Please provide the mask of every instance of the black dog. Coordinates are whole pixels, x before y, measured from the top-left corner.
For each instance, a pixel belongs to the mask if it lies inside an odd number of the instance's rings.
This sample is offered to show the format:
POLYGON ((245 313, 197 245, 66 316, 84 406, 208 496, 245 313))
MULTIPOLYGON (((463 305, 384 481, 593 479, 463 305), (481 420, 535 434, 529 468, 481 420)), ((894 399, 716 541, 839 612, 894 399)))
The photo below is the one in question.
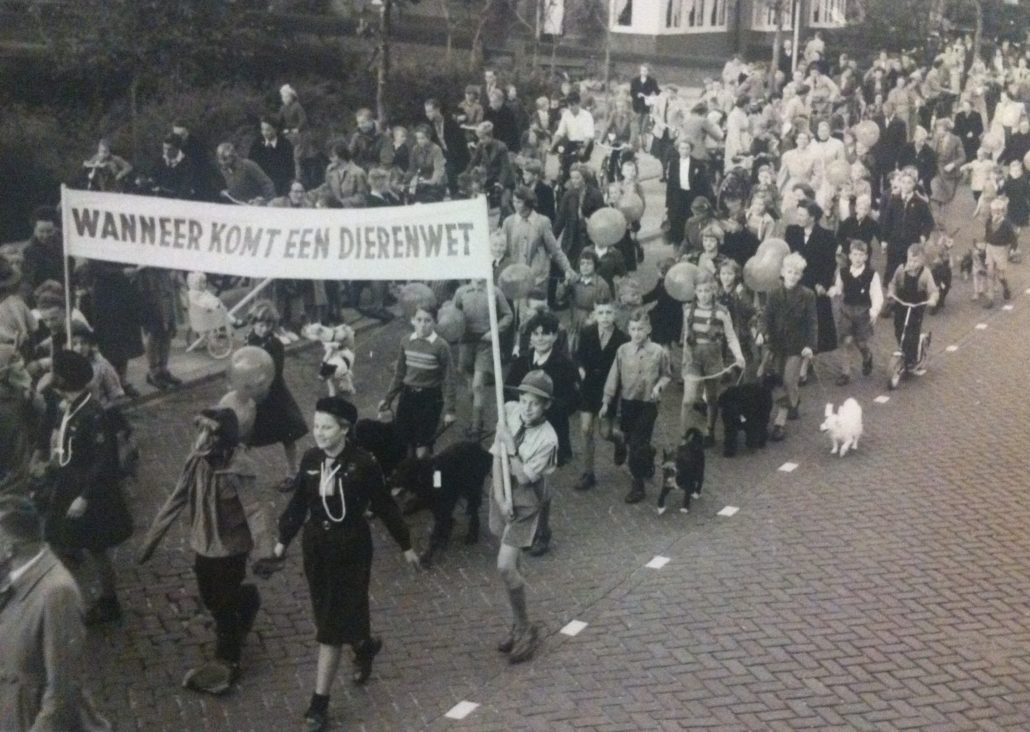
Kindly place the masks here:
POLYGON ((483 499, 482 487, 484 480, 492 472, 493 456, 478 442, 466 441, 453 444, 437 454, 425 459, 405 458, 393 472, 389 481, 392 486, 408 491, 413 498, 405 504, 404 513, 409 515, 423 508, 429 508, 435 517, 428 548, 421 557, 422 565, 429 566, 435 553, 445 548, 449 542, 454 523, 452 514, 459 500, 465 499, 468 522, 465 544, 475 544, 478 540, 480 526, 479 511, 483 499))
POLYGON ((382 470, 384 476, 389 477, 407 454, 407 448, 398 437, 394 425, 389 422, 384 422, 377 420, 364 418, 357 420, 354 429, 354 440, 357 445, 372 454, 378 462, 382 470))
POLYGON ((691 499, 700 497, 704 480, 705 458, 702 433, 696 428, 690 428, 679 446, 674 450, 663 450, 662 472, 663 476, 661 492, 658 501, 658 511, 660 515, 666 511, 665 500, 673 488, 679 488, 685 492, 681 513, 688 513, 691 499))
POLYGON ((734 385, 729 387, 723 392, 718 401, 724 426, 724 457, 734 457, 737 452, 737 432, 744 429, 746 436, 746 445, 750 448, 765 448, 769 433, 769 422, 773 405, 772 394, 772 379, 768 378, 759 383, 734 385))

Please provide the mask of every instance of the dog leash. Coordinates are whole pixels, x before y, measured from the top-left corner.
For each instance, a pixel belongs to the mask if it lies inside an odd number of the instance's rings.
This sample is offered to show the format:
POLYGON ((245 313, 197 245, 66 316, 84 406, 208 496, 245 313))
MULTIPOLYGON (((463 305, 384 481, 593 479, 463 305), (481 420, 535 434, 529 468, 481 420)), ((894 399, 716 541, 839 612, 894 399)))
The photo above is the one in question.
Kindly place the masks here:
MULTIPOLYGON (((713 374, 704 376, 699 376, 691 374, 687 374, 683 376, 684 380, 689 379, 693 381, 701 381, 719 378, 737 368, 737 364, 732 364, 713 374)), ((742 368, 737 380, 737 385, 739 385, 743 377, 744 371, 742 368)))

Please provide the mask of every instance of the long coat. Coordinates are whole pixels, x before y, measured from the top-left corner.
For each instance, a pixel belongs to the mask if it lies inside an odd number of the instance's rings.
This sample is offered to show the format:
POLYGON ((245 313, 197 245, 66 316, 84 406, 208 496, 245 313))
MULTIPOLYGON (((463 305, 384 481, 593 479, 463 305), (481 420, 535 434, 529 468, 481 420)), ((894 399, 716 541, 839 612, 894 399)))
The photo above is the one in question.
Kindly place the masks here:
POLYGON ((120 544, 132 534, 133 523, 121 489, 116 443, 103 407, 87 390, 69 405, 67 413, 69 417, 62 436, 60 426, 65 412, 52 412, 46 435, 53 435, 56 453, 46 478, 47 500, 44 514, 46 539, 52 546, 73 550, 79 549, 102 550, 120 544), (69 518, 66 514, 73 501, 81 496, 88 503, 85 512, 80 518, 69 518))
POLYGON ((562 250, 574 267, 578 264, 579 255, 589 243, 586 227, 586 222, 590 215, 604 206, 604 199, 599 189, 586 184, 581 206, 578 190, 566 189, 560 202, 553 224, 553 232, 560 242, 562 250))
POLYGON ((275 373, 273 380, 266 396, 257 406, 253 430, 247 442, 249 446, 258 447, 281 443, 292 443, 306 435, 309 431, 304 416, 287 386, 284 378, 285 350, 281 342, 274 336, 270 334, 263 338, 251 333, 247 340, 247 345, 262 347, 272 357, 275 373))
POLYGON ((934 202, 942 204, 950 203, 955 196, 959 182, 962 176, 961 166, 966 162, 966 156, 961 139, 954 134, 949 132, 934 139, 934 149, 936 160, 936 174, 931 182, 931 198, 934 202))
MULTIPOLYGON (((796 225, 787 226, 785 240, 793 252, 798 252, 805 258, 807 265, 802 276, 801 285, 815 292, 816 285, 820 285, 827 290, 833 286, 837 268, 836 255, 837 243, 833 234, 817 224, 806 242, 804 238, 804 229, 796 225)), ((816 294, 817 329, 816 352, 833 351, 837 346, 837 340, 831 301, 827 295, 816 294)))
POLYGON ((141 327, 142 302, 137 288, 124 273, 120 264, 92 261, 89 266, 92 283, 87 319, 93 326, 100 352, 116 366, 144 354, 141 327))
POLYGON ((82 620, 82 600, 75 580, 49 548, 45 548, 40 558, 14 583, 12 595, 5 604, 0 600, 0 728, 6 732, 62 732, 66 730, 81 732, 110 732, 111 727, 93 708, 81 685, 81 680, 86 674, 82 661, 85 651, 85 631, 82 620))
POLYGON ((711 202, 715 201, 704 164, 698 157, 692 157, 688 176, 689 190, 683 190, 680 185, 680 159, 676 157, 669 162, 667 178, 665 204, 669 230, 668 235, 672 244, 677 247, 685 235, 685 226, 693 201, 700 196, 704 196, 711 202))

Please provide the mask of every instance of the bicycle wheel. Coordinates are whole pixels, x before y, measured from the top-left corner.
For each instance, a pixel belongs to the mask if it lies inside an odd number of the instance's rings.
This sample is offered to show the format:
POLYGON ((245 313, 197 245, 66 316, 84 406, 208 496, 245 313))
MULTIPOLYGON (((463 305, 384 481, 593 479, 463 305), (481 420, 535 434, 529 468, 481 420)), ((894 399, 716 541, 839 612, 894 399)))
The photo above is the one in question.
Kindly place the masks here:
POLYGON ((903 370, 903 355, 899 352, 893 352, 888 368, 889 377, 887 386, 889 390, 896 390, 900 382, 903 370))
POLYGON ((231 331, 224 326, 207 332, 206 337, 206 348, 209 355, 213 358, 219 360, 227 358, 233 352, 234 348, 233 336, 231 331))

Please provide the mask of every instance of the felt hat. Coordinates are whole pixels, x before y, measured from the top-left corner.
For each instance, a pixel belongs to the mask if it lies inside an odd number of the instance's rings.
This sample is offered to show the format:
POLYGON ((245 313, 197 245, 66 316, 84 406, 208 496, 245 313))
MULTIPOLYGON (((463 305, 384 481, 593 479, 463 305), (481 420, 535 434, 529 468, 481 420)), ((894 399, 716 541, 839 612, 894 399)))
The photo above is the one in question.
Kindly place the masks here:
POLYGON ((552 400, 554 388, 552 378, 542 370, 537 369, 529 372, 524 376, 519 386, 515 387, 515 391, 531 394, 546 400, 552 400))
POLYGON ((710 202, 706 196, 698 196, 692 201, 690 209, 694 215, 700 215, 710 213, 712 212, 712 207, 710 202))
POLYGON ((341 397, 337 396, 327 396, 319 399, 316 404, 316 411, 331 415, 338 419, 346 421, 349 425, 353 426, 358 420, 358 412, 356 407, 352 403, 341 397))
POLYGON ((94 376, 91 364, 84 356, 69 350, 61 350, 56 353, 53 359, 53 385, 57 390, 74 392, 84 390, 94 376))

